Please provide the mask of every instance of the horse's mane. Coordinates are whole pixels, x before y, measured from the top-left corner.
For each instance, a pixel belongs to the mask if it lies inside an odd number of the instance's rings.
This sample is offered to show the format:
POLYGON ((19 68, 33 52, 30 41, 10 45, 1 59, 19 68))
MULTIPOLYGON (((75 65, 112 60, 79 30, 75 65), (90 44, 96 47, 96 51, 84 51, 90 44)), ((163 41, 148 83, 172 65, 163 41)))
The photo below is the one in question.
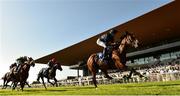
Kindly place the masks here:
POLYGON ((127 31, 123 31, 125 32, 122 32, 122 34, 120 38, 120 42, 121 41, 128 35, 133 35, 127 31))
POLYGON ((131 34, 127 31, 123 31, 125 32, 122 32, 122 34, 120 38, 120 41, 117 41, 115 46, 114 47, 115 50, 117 50, 123 39, 129 34, 131 34))

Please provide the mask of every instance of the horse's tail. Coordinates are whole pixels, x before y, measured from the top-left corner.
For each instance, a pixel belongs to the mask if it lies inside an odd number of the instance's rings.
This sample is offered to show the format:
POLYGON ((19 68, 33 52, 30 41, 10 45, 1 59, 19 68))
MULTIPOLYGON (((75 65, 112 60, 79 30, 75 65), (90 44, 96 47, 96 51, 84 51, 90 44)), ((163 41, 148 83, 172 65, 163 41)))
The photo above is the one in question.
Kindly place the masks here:
POLYGON ((4 80, 5 76, 4 76, 0 79, 4 80))
POLYGON ((2 80, 6 79, 9 73, 8 71, 7 74, 6 72, 2 78, 1 77, 2 80))
POLYGON ((96 54, 92 54, 89 58, 87 62, 87 66, 90 71, 95 71, 97 67, 97 64, 95 60, 96 56, 96 54))

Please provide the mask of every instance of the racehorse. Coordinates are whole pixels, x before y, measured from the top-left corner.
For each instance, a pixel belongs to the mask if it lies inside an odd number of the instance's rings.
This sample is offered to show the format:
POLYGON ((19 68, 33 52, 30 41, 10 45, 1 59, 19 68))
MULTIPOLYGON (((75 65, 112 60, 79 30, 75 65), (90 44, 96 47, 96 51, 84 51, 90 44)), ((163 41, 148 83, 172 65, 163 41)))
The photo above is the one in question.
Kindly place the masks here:
POLYGON ((104 73, 106 78, 111 79, 113 78, 109 76, 107 72, 108 69, 112 69, 125 70, 129 70, 131 71, 129 75, 129 79, 131 77, 132 73, 136 73, 137 75, 141 75, 141 74, 137 72, 132 68, 130 68, 125 65, 126 63, 126 54, 127 48, 132 47, 137 48, 138 46, 138 41, 136 37, 132 34, 128 32, 124 32, 123 36, 121 36, 121 40, 120 43, 116 43, 114 46, 111 54, 112 58, 108 63, 101 59, 99 53, 95 53, 89 56, 91 57, 88 58, 87 65, 87 66, 89 70, 93 76, 93 82, 95 86, 96 89, 97 85, 96 78, 96 73, 99 68, 103 73, 104 73))
POLYGON ((16 74, 15 69, 13 69, 13 74, 15 75, 13 79, 16 81, 14 81, 13 90, 17 87, 18 82, 20 82, 21 89, 23 92, 23 89, 29 75, 29 71, 31 66, 33 66, 34 68, 35 64, 34 60, 30 57, 29 56, 29 61, 28 59, 25 63, 21 64, 21 68, 18 74, 17 72, 16 74))
MULTIPOLYGON (((11 64, 10 68, 10 72, 4 73, 6 74, 2 77, 3 81, 3 85, 2 89, 6 89, 8 85, 9 82, 12 81, 11 86, 13 85, 15 80, 14 81, 13 74, 11 73, 14 67, 15 69, 17 67, 16 63, 12 63, 14 64, 11 64)), ((27 81, 26 84, 29 86, 27 87, 31 87, 28 83, 27 81)))
POLYGON ((2 77, 3 81, 3 85, 2 89, 4 89, 9 85, 7 85, 11 80, 12 82, 11 86, 13 84, 13 80, 14 81, 12 72, 13 68, 16 68, 18 66, 14 63, 12 64, 11 64, 10 68, 10 72, 4 73, 6 74, 2 77))
POLYGON ((41 80, 42 80, 43 84, 44 85, 45 89, 47 89, 45 83, 44 83, 44 77, 47 78, 47 81, 54 86, 56 84, 56 88, 59 85, 57 84, 57 79, 55 77, 56 76, 56 71, 57 69, 59 70, 62 71, 63 69, 62 68, 61 65, 59 63, 58 64, 54 64, 53 67, 48 70, 48 68, 43 68, 39 71, 39 73, 38 73, 38 78, 37 79, 38 82, 41 77, 41 80), (49 79, 53 79, 54 80, 54 84, 52 82, 51 83, 49 79), (47 73, 49 73, 47 74, 47 73), (48 72, 47 71, 48 71, 48 72))
MULTIPOLYGON (((11 87, 14 83, 16 81, 14 79, 11 75, 11 72, 6 72, 8 73, 4 73, 6 74, 2 77, 3 81, 3 85, 2 89, 6 89, 8 85, 9 86, 11 87), (12 81, 11 85, 9 85, 7 84, 11 81, 12 81)), ((27 83, 29 82, 26 82, 26 85, 28 85, 28 87, 32 87, 27 83)))

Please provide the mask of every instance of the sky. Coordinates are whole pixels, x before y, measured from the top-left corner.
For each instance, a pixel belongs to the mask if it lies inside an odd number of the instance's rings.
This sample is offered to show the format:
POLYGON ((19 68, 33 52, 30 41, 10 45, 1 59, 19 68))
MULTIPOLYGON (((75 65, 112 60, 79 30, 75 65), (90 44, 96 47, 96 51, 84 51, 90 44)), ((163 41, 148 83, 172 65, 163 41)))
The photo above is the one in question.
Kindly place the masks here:
MULTIPOLYGON (((0 3, 0 77, 2 77, 5 73, 9 71, 9 67, 18 57, 23 56, 30 56, 36 59, 60 50, 84 40, 89 38, 102 32, 113 27, 126 22, 160 7, 166 4, 171 2, 173 0, 1 0, 0 3)), ((64 79, 68 76, 77 76, 77 70, 70 70, 68 66, 63 66, 63 71, 57 71, 57 79, 64 79)), ((30 82, 35 81, 38 73, 41 68, 47 67, 47 64, 36 64, 35 67, 31 67, 28 80, 30 82)), ((2 84, 2 80, 0 80, 0 84, 2 84)), ((79 73, 82 75, 82 72, 79 73)))

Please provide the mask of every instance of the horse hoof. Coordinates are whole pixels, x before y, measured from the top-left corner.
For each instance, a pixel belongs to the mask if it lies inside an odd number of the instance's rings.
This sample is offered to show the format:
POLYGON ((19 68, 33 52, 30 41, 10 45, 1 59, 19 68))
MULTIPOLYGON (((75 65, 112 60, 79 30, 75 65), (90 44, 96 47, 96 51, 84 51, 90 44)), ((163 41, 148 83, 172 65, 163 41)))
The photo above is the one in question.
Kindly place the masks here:
POLYGON ((140 74, 140 78, 143 78, 145 76, 141 75, 140 74))
POLYGON ((105 76, 105 78, 112 79, 113 79, 113 78, 109 76, 105 76))

